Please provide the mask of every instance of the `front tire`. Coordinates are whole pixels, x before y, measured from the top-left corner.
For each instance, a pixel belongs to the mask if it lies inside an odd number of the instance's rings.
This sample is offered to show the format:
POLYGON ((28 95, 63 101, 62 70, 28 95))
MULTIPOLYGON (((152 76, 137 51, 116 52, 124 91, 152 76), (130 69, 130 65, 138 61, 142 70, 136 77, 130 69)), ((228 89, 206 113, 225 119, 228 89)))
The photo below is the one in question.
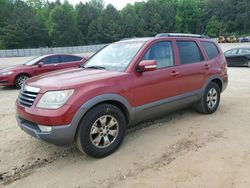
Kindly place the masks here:
POLYGON ((214 82, 210 82, 207 86, 203 95, 202 99, 197 103, 196 108, 198 112, 205 114, 210 114, 214 113, 217 109, 219 105, 220 101, 220 89, 218 85, 214 82))
POLYGON ((126 122, 124 114, 122 113, 120 109, 113 105, 104 103, 105 104, 100 104, 93 108, 89 111, 87 113, 82 120, 79 126, 76 139, 78 149, 83 152, 92 157, 99 158, 107 156, 113 153, 119 147, 122 142, 125 135, 126 126, 126 122))
POLYGON ((15 80, 15 85, 19 90, 21 88, 24 83, 29 77, 29 76, 25 74, 20 74, 22 75, 18 75, 15 80))

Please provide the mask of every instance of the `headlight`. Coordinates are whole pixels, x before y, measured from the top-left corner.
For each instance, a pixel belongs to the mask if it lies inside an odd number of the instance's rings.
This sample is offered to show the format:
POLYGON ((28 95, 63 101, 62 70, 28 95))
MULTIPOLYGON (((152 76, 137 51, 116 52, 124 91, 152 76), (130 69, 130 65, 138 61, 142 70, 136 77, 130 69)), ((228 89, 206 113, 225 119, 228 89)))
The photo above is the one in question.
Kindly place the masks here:
POLYGON ((7 76, 5 75, 10 75, 14 73, 13 71, 7 71, 9 72, 4 72, 0 73, 0 75, 7 76))
POLYGON ((72 89, 73 90, 69 90, 53 91, 47 92, 42 96, 37 105, 37 107, 41 108, 52 109, 57 109, 63 106, 68 100, 73 93, 75 91, 72 89))

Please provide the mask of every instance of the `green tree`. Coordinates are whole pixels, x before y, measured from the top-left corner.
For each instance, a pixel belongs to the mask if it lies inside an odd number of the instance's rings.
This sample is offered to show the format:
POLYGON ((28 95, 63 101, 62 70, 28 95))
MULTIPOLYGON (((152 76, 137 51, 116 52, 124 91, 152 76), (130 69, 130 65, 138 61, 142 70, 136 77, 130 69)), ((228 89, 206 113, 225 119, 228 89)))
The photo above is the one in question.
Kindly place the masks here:
POLYGON ((122 36, 122 29, 120 25, 121 23, 121 18, 119 13, 112 5, 108 5, 106 8, 97 19, 91 22, 88 29, 88 37, 92 44, 93 43, 108 43, 119 40, 122 36))
POLYGON ((2 31, 2 45, 3 43, 6 48, 20 48, 35 47, 46 46, 46 39, 48 35, 47 34, 46 30, 36 18, 32 9, 32 8, 22 1, 20 0, 15 0, 11 6, 11 13, 7 20, 6 19, 7 24, 1 29, 2 31))
POLYGON ((24 48, 50 46, 65 46, 90 44, 99 43, 108 43, 128 37, 136 37, 153 36, 158 33, 163 32, 205 33, 212 37, 216 37, 219 35, 229 35, 234 34, 238 35, 245 34, 250 34, 250 5, 249 0, 154 0, 150 0, 143 2, 137 2, 132 5, 129 4, 121 10, 117 10, 111 5, 104 7, 104 0, 91 0, 85 3, 79 3, 74 7, 66 1, 62 4, 60 0, 52 2, 45 0, 0 0, 0 48, 24 48))
POLYGON ((210 37, 219 37, 217 36, 222 35, 220 34, 221 32, 221 25, 217 17, 215 16, 213 16, 208 22, 206 28, 206 34, 210 37))
POLYGON ((76 4, 75 11, 76 15, 77 25, 81 33, 81 37, 82 36, 80 44, 84 44, 88 42, 87 34, 88 32, 88 27, 91 22, 99 17, 103 9, 104 5, 103 6, 103 1, 99 0, 93 0, 84 4, 80 2, 77 6, 76 4))
POLYGON ((177 9, 177 13, 175 17, 176 21, 176 30, 177 32, 188 33, 197 33, 199 23, 199 19, 201 15, 201 13, 198 6, 197 0, 182 0, 178 1, 177 9))
POLYGON ((49 20, 50 26, 49 30, 49 34, 51 38, 53 47, 54 46, 69 46, 76 45, 79 43, 80 33, 77 27, 76 18, 74 12, 74 8, 66 1, 61 5, 57 5, 50 13, 49 20))

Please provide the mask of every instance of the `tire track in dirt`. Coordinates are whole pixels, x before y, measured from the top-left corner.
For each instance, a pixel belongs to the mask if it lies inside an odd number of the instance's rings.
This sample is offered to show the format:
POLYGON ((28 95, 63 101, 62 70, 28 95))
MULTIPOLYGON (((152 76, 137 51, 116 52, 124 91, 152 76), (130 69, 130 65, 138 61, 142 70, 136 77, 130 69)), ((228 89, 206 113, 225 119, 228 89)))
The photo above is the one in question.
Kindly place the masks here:
POLYGON ((181 139, 176 143, 167 147, 165 151, 161 156, 161 157, 154 161, 150 164, 136 169, 125 174, 120 173, 116 176, 109 179, 101 180, 98 181, 93 184, 96 186, 90 186, 95 188, 99 187, 106 188, 111 188, 117 186, 117 184, 124 182, 129 178, 135 178, 139 176, 139 175, 149 169, 153 169, 157 171, 158 170, 170 164, 179 157, 180 157, 190 152, 197 152, 203 147, 204 147, 210 143, 217 141, 219 139, 226 139, 222 134, 222 132, 214 132, 216 133, 211 133, 205 137, 202 138, 198 135, 192 135, 192 134, 187 138, 185 138, 185 137, 181 139))
MULTIPOLYGON (((15 167, 10 170, 2 172, 0 172, 0 185, 2 184, 6 185, 11 183, 19 179, 21 179, 28 176, 33 173, 35 169, 41 168, 59 159, 64 158, 68 156, 74 152, 76 152, 76 148, 77 147, 73 146, 71 147, 66 149, 62 151, 52 153, 51 155, 47 157, 42 159, 38 158, 35 160, 22 165, 18 167, 15 167)), ((133 133, 144 128, 150 127, 153 126, 159 126, 164 125, 164 123, 172 121, 173 122, 178 119, 182 118, 183 113, 182 111, 178 111, 167 115, 169 116, 159 119, 160 118, 153 120, 149 121, 138 124, 129 128, 128 129, 126 133, 127 135, 131 133, 133 133)))
POLYGON ((49 156, 41 159, 42 158, 37 158, 37 159, 31 162, 29 162, 18 167, 14 167, 14 168, 8 171, 2 172, 0 172, 0 185, 4 185, 9 184, 17 180, 25 177, 31 174, 35 169, 43 167, 57 160, 65 157, 70 154, 70 153, 75 152, 75 147, 69 147, 71 148, 67 148, 59 152, 55 152, 49 156))

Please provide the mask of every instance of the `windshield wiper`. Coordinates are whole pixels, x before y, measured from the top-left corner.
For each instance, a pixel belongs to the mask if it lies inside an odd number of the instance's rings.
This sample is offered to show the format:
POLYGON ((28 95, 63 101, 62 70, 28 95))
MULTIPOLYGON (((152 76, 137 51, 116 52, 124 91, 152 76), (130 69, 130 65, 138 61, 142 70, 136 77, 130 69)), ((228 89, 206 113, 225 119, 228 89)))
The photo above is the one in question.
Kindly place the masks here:
POLYGON ((84 64, 80 64, 79 67, 81 68, 85 68, 84 64))
POLYGON ((88 67, 82 67, 84 68, 97 69, 107 69, 105 67, 99 66, 90 66, 88 67))

